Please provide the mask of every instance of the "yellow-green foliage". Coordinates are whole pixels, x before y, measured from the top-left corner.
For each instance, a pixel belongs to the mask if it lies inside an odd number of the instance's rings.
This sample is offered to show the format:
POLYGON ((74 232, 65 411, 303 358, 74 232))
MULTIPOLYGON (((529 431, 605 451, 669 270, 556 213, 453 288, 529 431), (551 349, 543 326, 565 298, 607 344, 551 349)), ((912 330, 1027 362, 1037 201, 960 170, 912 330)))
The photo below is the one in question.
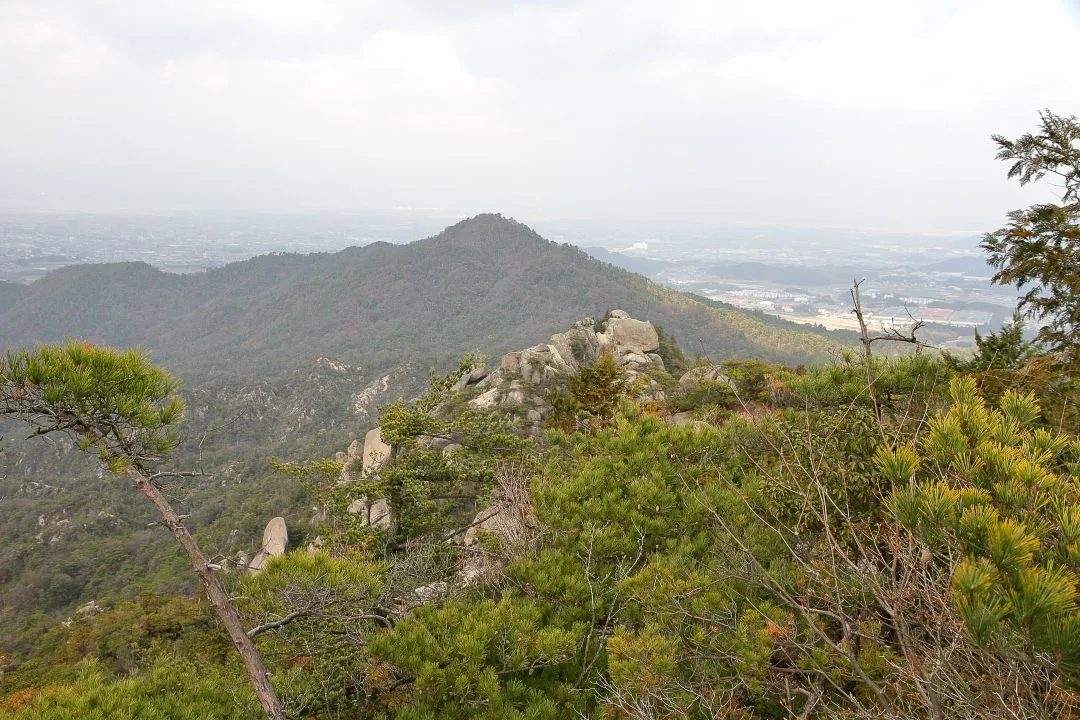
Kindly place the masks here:
POLYGON ((240 584, 245 596, 237 602, 247 613, 258 611, 270 614, 286 614, 289 610, 288 600, 295 604, 307 598, 316 598, 319 602, 321 612, 329 613, 342 609, 346 610, 374 600, 383 590, 385 565, 366 561, 356 557, 334 557, 324 551, 296 551, 270 560, 260 573, 244 575, 240 584), (288 592, 289 598, 282 597, 282 592, 288 592))
POLYGON ((610 352, 605 352, 591 365, 583 367, 578 374, 569 376, 564 387, 556 389, 549 393, 548 399, 554 408, 552 423, 568 432, 578 429, 592 431, 608 424, 615 414, 619 401, 627 392, 625 374, 610 352))
POLYGON ((1080 483, 1076 463, 1080 450, 1077 440, 1036 426, 1041 411, 1033 396, 1006 391, 997 408, 986 407, 971 377, 959 377, 950 383, 951 408, 932 417, 916 458, 911 447, 880 450, 875 461, 894 484, 911 483, 895 492, 889 504, 897 519, 954 560, 953 600, 974 637, 981 642, 1016 642, 1053 653, 1062 669, 1076 677, 1080 670, 1080 606, 1077 602, 1080 562, 1080 483))
POLYGON ((69 685, 56 685, 15 694, 0 702, 0 719, 9 720, 256 720, 263 716, 257 702, 246 686, 223 674, 220 668, 203 666, 165 652, 148 672, 135 674, 118 680, 109 680, 105 672, 93 660, 83 663, 76 681, 69 685))

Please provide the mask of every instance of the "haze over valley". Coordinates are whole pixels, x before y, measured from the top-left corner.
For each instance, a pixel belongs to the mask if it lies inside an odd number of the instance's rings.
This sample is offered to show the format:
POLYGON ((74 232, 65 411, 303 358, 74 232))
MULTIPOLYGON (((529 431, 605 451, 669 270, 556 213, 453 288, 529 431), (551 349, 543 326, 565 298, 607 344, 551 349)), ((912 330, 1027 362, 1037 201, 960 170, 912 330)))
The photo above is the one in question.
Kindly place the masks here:
MULTIPOLYGON (((849 330, 858 329, 849 307, 852 280, 865 279, 864 295, 874 324, 901 328, 919 319, 934 327, 934 343, 955 347, 972 347, 974 329, 992 330, 1011 317, 1017 299, 1015 290, 990 284, 991 271, 975 236, 902 234, 877 231, 696 223, 674 220, 663 225, 597 220, 541 220, 532 224, 546 238, 579 246, 598 259, 641 274, 669 287, 802 323, 849 330)), ((332 252, 382 241, 400 245, 433 234, 457 218, 441 212, 398 209, 393 211, 280 215, 179 214, 173 215, 120 215, 33 213, 0 215, 0 281, 29 283, 50 271, 73 264, 142 261, 170 273, 193 273, 262 254, 332 252)))

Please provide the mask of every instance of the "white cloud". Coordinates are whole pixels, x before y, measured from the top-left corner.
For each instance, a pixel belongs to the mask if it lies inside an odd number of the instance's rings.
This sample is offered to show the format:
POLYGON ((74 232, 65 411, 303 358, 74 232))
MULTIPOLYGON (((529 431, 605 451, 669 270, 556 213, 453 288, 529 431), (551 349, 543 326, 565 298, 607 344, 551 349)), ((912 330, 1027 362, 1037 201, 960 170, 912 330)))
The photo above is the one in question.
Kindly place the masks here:
POLYGON ((1031 0, 1021 8, 1005 0, 960 0, 869 3, 862 0, 686 0, 604 0, 535 4, 245 0, 75 2, 62 0, 10 0, 0 6, 0 192, 9 205, 141 209, 426 206, 466 212, 489 208, 514 214, 687 215, 717 219, 912 228, 979 228, 998 221, 1002 212, 1026 201, 992 160, 989 132, 1018 133, 1030 128, 1040 107, 1073 114, 1080 89, 1071 55, 1080 42, 1077 16, 1064 0, 1031 0))

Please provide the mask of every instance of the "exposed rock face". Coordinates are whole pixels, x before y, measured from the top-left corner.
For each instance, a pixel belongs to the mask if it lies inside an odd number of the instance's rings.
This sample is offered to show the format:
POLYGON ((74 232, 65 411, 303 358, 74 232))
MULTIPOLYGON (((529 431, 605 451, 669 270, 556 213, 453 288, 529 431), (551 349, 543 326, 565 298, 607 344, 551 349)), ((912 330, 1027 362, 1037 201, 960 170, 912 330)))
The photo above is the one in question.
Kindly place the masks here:
POLYGON ((378 498, 372 502, 368 509, 368 524, 374 527, 390 529, 392 526, 392 515, 388 500, 384 498, 378 498))
MULTIPOLYGON (((492 494, 491 504, 476 515, 471 526, 462 534, 453 539, 466 548, 472 548, 478 541, 481 533, 489 534, 505 545, 528 544, 537 537, 538 524, 525 478, 511 473, 506 473, 500 476, 492 494)), ((458 585, 466 586, 503 565, 497 556, 483 552, 466 552, 458 574, 458 585)))
POLYGON ((697 432, 712 426, 707 423, 700 420, 694 419, 694 413, 688 411, 675 413, 664 418, 664 422, 680 427, 688 426, 697 432))
MULTIPOLYGON (((381 428, 377 427, 366 433, 363 445, 358 441, 353 441, 346 452, 342 472, 338 482, 351 483, 362 479, 369 480, 376 476, 383 464, 391 457, 392 448, 382 440, 381 428), (351 469, 359 459, 362 471, 357 476, 351 469)), ((392 528, 392 515, 388 501, 384 498, 369 499, 366 495, 353 500, 347 508, 348 513, 361 515, 364 524, 387 529, 392 528)))
POLYGON ((473 367, 470 371, 463 373, 455 385, 453 386, 452 391, 459 392, 463 391, 467 387, 479 383, 487 377, 489 373, 485 367, 473 367))
POLYGON ((76 608, 76 614, 85 617, 92 617, 105 611, 105 608, 103 608, 97 604, 96 600, 92 600, 87 603, 76 608))
POLYGON ((376 427, 365 435, 363 447, 363 473, 368 474, 375 473, 391 455, 391 447, 383 441, 380 427, 376 427))
POLYGON ((567 332, 554 335, 550 338, 549 344, 564 363, 567 369, 576 371, 583 365, 589 365, 597 360, 601 351, 601 343, 599 339, 592 319, 585 319, 575 323, 567 332))
POLYGON ((276 557, 284 554, 287 548, 288 540, 288 534, 286 524, 282 517, 274 517, 267 525, 264 531, 262 545, 260 549, 248 564, 248 569, 252 572, 259 572, 263 569, 270 558, 276 557))
MULTIPOLYGON (((607 321, 599 326, 589 318, 576 322, 566 332, 553 335, 548 342, 504 355, 499 368, 477 385, 482 388, 493 388, 509 373, 518 373, 523 383, 530 385, 542 385, 561 375, 576 373, 595 362, 604 351, 611 352, 617 362, 633 375, 642 370, 651 369, 663 369, 663 361, 655 352, 659 347, 659 338, 654 326, 649 322, 632 319, 623 311, 615 310, 607 321)), ((485 393, 477 404, 483 407, 491 406, 494 395, 485 393)))
POLYGON ((375 380, 358 392, 353 398, 353 405, 354 413, 359 417, 364 418, 371 417, 380 398, 388 391, 390 384, 390 375, 385 375, 375 380))
POLYGON ((622 349, 642 354, 653 352, 659 348, 659 337, 652 323, 628 318, 618 318, 614 317, 608 321, 605 334, 610 336, 615 346, 622 349))
MULTIPOLYGON (((624 311, 616 310, 611 313, 609 319, 598 327, 594 320, 587 318, 573 324, 566 332, 552 335, 548 342, 506 354, 497 369, 489 373, 474 370, 467 380, 464 374, 455 387, 463 390, 471 386, 481 391, 468 402, 480 408, 517 407, 528 422, 536 425, 552 411, 543 394, 533 389, 548 386, 559 377, 575 374, 598 360, 603 353, 610 352, 632 382, 648 370, 664 370, 663 360, 655 352, 659 346, 659 336, 651 323, 630 318, 624 311)), ((662 399, 663 393, 658 387, 645 390, 643 399, 662 399)))

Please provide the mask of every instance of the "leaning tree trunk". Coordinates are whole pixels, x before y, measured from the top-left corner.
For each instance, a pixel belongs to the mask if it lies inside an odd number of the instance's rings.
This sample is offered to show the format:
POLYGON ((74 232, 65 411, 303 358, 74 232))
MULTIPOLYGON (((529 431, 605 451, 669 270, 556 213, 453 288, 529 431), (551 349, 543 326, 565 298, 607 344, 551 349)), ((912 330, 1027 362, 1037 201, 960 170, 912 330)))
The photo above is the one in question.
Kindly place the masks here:
POLYGON ((266 715, 271 720, 287 720, 280 701, 267 676, 267 672, 259 652, 245 630, 241 621, 227 594, 218 579, 213 573, 195 542, 165 497, 149 478, 134 469, 128 469, 124 473, 131 483, 151 501, 176 539, 186 552, 193 568, 197 573, 211 603, 243 660, 246 671, 266 715))

